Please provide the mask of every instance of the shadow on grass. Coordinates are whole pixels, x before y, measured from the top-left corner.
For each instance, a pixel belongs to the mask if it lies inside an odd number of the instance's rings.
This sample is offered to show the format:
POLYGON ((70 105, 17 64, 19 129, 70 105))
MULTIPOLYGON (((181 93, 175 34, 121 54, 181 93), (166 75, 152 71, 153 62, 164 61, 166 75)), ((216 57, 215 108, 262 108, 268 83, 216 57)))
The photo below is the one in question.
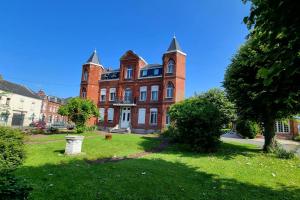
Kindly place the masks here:
MULTIPOLYGON (((252 157, 257 153, 262 153, 262 150, 257 147, 253 145, 237 144, 225 142, 221 142, 220 147, 217 152, 211 153, 198 153, 188 150, 185 145, 178 144, 176 143, 169 143, 168 147, 167 147, 160 153, 167 154, 173 154, 180 156, 198 158, 196 157, 214 156, 227 160, 234 159, 236 156, 241 155, 247 157, 252 157)), ((144 149, 148 149, 147 148, 153 139, 153 138, 151 138, 143 137, 146 139, 140 144, 144 149)), ((159 138, 154 138, 155 139, 160 141, 161 142, 166 139, 161 137, 159 138)))
POLYGON ((274 189, 259 185, 255 185, 237 181, 239 180, 221 178, 215 175, 203 172, 198 168, 193 168, 182 163, 165 161, 161 159, 133 159, 116 163, 96 164, 92 164, 82 161, 72 161, 57 165, 52 165, 48 164, 36 167, 24 166, 17 170, 17 175, 21 176, 31 183, 34 189, 31 195, 32 199, 62 199, 66 200, 71 199, 132 199, 151 199, 155 200, 164 199, 223 199, 221 200, 260 199, 300 199, 300 189, 282 185, 274 189))

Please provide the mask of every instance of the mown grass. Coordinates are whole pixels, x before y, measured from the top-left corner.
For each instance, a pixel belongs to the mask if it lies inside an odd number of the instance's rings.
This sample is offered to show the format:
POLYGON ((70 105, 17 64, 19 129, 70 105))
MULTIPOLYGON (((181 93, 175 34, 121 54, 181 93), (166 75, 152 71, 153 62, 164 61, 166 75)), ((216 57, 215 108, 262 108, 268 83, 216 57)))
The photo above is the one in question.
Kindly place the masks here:
POLYGON ((28 157, 24 165, 18 169, 17 174, 32 183, 34 189, 31 195, 31 199, 156 199, 274 199, 300 199, 300 159, 287 160, 279 159, 271 155, 266 155, 254 146, 234 143, 224 143, 218 153, 208 154, 198 154, 184 151, 173 145, 162 152, 149 155, 142 158, 127 160, 115 163, 95 164, 86 163, 83 159, 93 159, 105 157, 126 155, 148 149, 158 144, 158 140, 154 138, 146 138, 133 135, 113 135, 113 141, 105 141, 101 137, 87 139, 84 143, 83 150, 87 155, 72 157, 67 157, 58 152, 64 148, 64 142, 54 142, 42 144, 27 144, 28 157))

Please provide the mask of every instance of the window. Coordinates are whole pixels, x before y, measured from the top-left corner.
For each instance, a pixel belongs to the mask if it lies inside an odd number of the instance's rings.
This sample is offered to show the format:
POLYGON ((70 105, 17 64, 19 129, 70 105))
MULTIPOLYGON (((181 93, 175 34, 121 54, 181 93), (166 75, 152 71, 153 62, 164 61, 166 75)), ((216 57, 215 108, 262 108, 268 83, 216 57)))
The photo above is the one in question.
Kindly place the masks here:
POLYGON ((150 111, 150 124, 155 125, 157 124, 157 108, 151 108, 150 111))
POLYGON ((9 106, 10 104, 11 99, 9 98, 7 98, 6 101, 6 105, 9 106))
POLYGON ((154 69, 154 73, 153 71, 154 76, 157 76, 159 73, 159 69, 154 69))
POLYGON ((140 87, 140 101, 146 101, 147 95, 147 86, 144 86, 140 87))
POLYGON ((169 98, 173 98, 174 87, 172 83, 170 82, 169 81, 167 88, 167 93, 166 91, 167 95, 166 97, 169 98))
POLYGON ((106 101, 106 89, 104 88, 102 88, 100 92, 100 101, 102 102, 106 101))
POLYGON ((129 67, 127 68, 126 79, 132 79, 133 70, 132 67, 129 67))
POLYGON ((145 119, 146 109, 144 108, 139 108, 138 113, 138 124, 145 124, 145 119))
POLYGON ((275 132, 280 133, 289 133, 290 131, 289 122, 287 121, 288 122, 284 121, 276 121, 275 126, 275 132))
POLYGON ((115 101, 116 99, 116 88, 110 88, 110 101, 115 101))
POLYGON ((108 108, 108 122, 113 122, 114 114, 114 108, 108 108))
POLYGON ((166 117, 166 124, 167 126, 170 125, 170 116, 167 112, 166 117))
POLYGON ((88 74, 87 70, 84 70, 83 76, 83 80, 86 81, 88 80, 88 74))
POLYGON ((99 111, 99 121, 104 121, 105 108, 104 110, 104 108, 100 108, 99 111))
POLYGON ((156 101, 158 100, 158 90, 159 86, 155 85, 153 86, 151 86, 151 100, 156 101))
POLYGON ((174 71, 174 66, 175 64, 173 60, 169 60, 167 67, 167 73, 173 73, 174 71))
POLYGON ((126 88, 124 97, 124 101, 126 102, 130 102, 132 98, 132 90, 130 88, 126 88))
POLYGON ((143 78, 145 76, 147 76, 147 70, 142 70, 142 74, 143 78))
POLYGON ((48 119, 48 123, 52 123, 52 115, 50 115, 48 119))
POLYGON ((84 88, 82 88, 82 98, 86 98, 86 89, 84 88))

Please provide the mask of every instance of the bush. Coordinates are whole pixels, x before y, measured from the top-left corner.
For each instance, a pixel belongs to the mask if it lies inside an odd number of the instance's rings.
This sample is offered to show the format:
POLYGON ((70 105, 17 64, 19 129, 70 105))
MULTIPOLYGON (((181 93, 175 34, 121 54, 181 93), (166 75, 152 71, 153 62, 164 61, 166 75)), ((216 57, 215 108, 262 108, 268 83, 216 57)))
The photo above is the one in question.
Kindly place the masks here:
POLYGON ((251 139, 255 138, 257 134, 261 132, 261 130, 259 124, 255 122, 245 119, 239 118, 237 121, 236 128, 237 132, 241 135, 246 138, 250 138, 251 139))
POLYGON ((6 200, 11 200, 28 199, 29 193, 32 189, 30 186, 28 186, 26 182, 17 178, 11 173, 0 173, 0 193, 1 199, 6 200))
POLYGON ((0 193, 1 199, 27 199, 29 192, 31 189, 26 183, 18 179, 13 175, 13 171, 21 164, 25 156, 24 152, 23 133, 19 130, 6 127, 0 127, 0 193))
POLYGON ((86 130, 86 126, 84 125, 76 125, 76 133, 82 133, 86 130))
POLYGON ((99 126, 94 125, 92 126, 87 126, 85 129, 85 131, 96 131, 98 127, 99 126))
POLYGON ((296 136, 293 138, 295 141, 300 141, 300 135, 296 136))
POLYGON ((275 145, 273 149, 273 153, 277 156, 276 157, 283 159, 291 159, 295 157, 295 156, 294 152, 285 150, 285 149, 281 147, 279 143, 275 142, 275 145))
POLYGON ((55 127, 51 126, 52 127, 48 128, 47 132, 48 130, 48 133, 52 134, 56 134, 59 133, 59 129, 55 127))
POLYGON ((17 166, 21 164, 23 160, 25 155, 24 152, 23 135, 21 131, 17 129, 14 129, 6 127, 0 127, 0 172, 6 171, 10 171, 14 170, 17 166))
POLYGON ((221 116, 219 111, 214 104, 210 103, 206 98, 199 96, 198 97, 194 97, 175 104, 170 107, 169 113, 173 124, 174 122, 174 126, 170 126, 166 133, 173 141, 184 144, 189 145, 191 149, 195 151, 202 152, 211 152, 216 151, 220 143, 220 137, 222 121, 220 116, 221 116))

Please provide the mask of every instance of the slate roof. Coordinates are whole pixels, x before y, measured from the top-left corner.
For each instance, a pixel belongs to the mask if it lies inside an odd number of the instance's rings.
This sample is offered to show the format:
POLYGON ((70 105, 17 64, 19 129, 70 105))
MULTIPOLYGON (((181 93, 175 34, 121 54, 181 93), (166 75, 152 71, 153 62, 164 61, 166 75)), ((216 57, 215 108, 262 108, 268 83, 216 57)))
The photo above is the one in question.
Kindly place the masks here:
POLYGON ((176 41, 176 37, 174 36, 167 51, 179 51, 183 52, 177 40, 176 41))
POLYGON ((140 69, 145 69, 158 68, 163 66, 160 64, 148 64, 146 65, 140 69))
POLYGON ((39 99, 41 99, 38 95, 25 86, 14 83, 4 80, 0 80, 0 90, 6 91, 12 93, 17 94, 28 97, 39 99))
POLYGON ((96 50, 94 50, 94 51, 90 57, 87 61, 87 63, 92 63, 96 64, 101 65, 100 60, 97 54, 96 50))

